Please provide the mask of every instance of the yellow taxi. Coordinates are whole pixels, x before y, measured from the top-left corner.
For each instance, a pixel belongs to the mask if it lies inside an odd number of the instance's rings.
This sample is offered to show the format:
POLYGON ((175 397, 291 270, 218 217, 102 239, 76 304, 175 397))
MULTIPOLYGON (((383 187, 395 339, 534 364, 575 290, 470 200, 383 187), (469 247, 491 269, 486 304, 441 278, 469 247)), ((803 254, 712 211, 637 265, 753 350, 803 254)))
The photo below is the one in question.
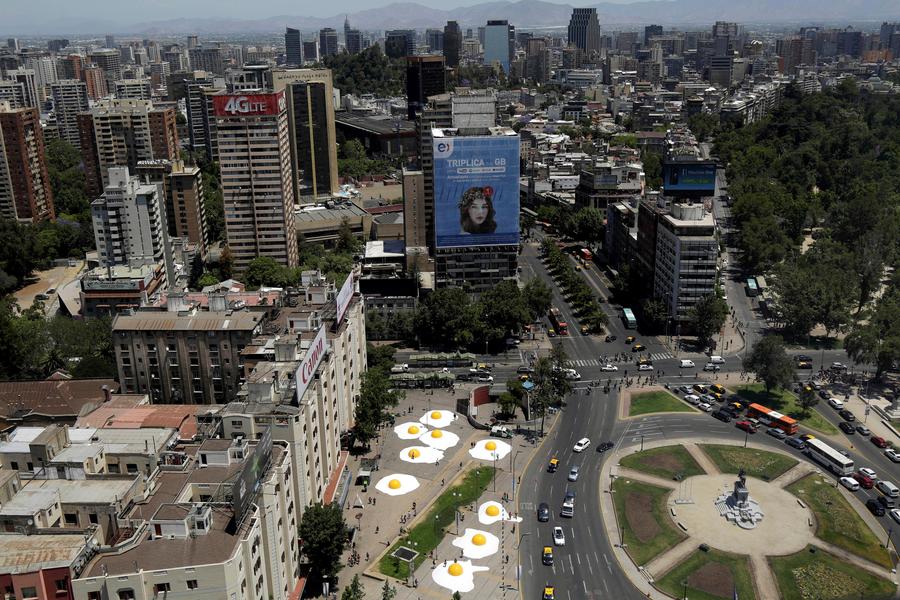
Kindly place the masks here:
POLYGON ((555 600, 555 588, 552 586, 545 586, 543 593, 542 600, 555 600))
POLYGON ((709 390, 708 386, 701 384, 695 384, 692 386, 694 391, 698 392, 700 394, 706 394, 709 390))
POLYGON ((588 335, 590 332, 590 327, 587 325, 582 325, 580 329, 582 335, 588 335))
POLYGON ((718 384, 714 384, 710 385, 710 390, 714 393, 720 395, 722 395, 726 393, 726 389, 722 385, 718 384))
POLYGON ((632 348, 632 352, 642 352, 646 350, 646 348, 643 344, 637 343, 632 348))
POLYGON ((635 342, 636 338, 635 336, 627 336, 625 339, 625 343, 628 344, 635 342))
POLYGON ((641 357, 637 362, 638 365, 648 364, 652 364, 652 360, 650 358, 646 357, 641 357))
POLYGON ((559 459, 555 457, 550 459, 547 470, 552 473, 552 472, 556 472, 558 469, 559 463, 559 459))
POLYGON ((547 565, 553 565, 553 552, 552 547, 548 546, 543 547, 542 556, 542 564, 547 565))

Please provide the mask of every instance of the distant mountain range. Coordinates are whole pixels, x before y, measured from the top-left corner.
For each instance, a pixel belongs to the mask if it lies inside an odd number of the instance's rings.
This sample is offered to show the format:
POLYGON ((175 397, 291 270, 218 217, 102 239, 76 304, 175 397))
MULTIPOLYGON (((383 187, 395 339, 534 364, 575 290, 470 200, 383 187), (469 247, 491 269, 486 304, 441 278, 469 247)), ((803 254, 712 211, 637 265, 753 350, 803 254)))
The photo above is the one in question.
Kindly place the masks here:
MULTIPOLYGON (((682 0, 648 0, 628 4, 605 2, 594 5, 598 10, 601 26, 606 29, 629 25, 659 24, 680 26, 709 24, 717 20, 724 20, 758 24, 795 23, 856 23, 900 19, 900 1, 896 0, 682 0)), ((489 19, 507 19, 519 29, 566 27, 568 23, 573 6, 538 0, 498 1, 444 10, 427 7, 413 2, 400 2, 349 14, 351 25, 364 30, 441 27, 449 20, 457 20, 463 28, 482 25, 489 19)), ((338 14, 327 18, 281 15, 258 19, 184 18, 118 25, 99 20, 56 21, 50 18, 31 25, 14 18, 7 28, 31 34, 75 34, 111 31, 123 34, 158 35, 213 34, 262 34, 282 31, 287 25, 311 32, 324 27, 342 28, 345 14, 338 14)))

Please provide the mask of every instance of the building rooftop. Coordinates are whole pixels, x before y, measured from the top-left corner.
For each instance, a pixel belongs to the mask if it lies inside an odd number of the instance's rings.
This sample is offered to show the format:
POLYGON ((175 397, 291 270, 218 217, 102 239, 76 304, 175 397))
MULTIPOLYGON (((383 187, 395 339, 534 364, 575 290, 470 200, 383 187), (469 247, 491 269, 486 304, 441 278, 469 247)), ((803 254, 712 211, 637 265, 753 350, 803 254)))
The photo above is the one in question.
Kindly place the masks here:
POLYGON ((415 135, 415 123, 404 119, 399 119, 395 117, 387 115, 365 115, 343 111, 335 112, 335 120, 336 124, 350 126, 368 132, 380 135, 406 134, 411 135, 415 135))
POLYGON ((196 435, 198 430, 196 417, 198 413, 206 413, 211 407, 207 405, 162 405, 126 407, 114 406, 112 402, 99 407, 89 414, 81 417, 76 421, 76 428, 69 431, 70 437, 81 428, 113 428, 121 430, 128 430, 129 435, 135 435, 133 430, 144 428, 155 428, 176 429, 180 439, 193 439, 196 435))
POLYGON ((351 202, 347 202, 339 205, 335 205, 333 209, 321 205, 303 207, 295 211, 295 221, 298 223, 312 223, 332 221, 339 221, 344 218, 357 218, 368 214, 366 211, 351 202))
POLYGON ((371 260, 381 258, 392 258, 403 259, 405 256, 405 242, 402 240, 384 240, 380 241, 370 241, 366 243, 364 259, 371 260))
POLYGON ((140 476, 133 478, 111 478, 76 480, 54 479, 34 479, 25 486, 0 510, 0 514, 31 514, 58 501, 64 504, 114 504, 126 497, 140 476))
POLYGON ((207 311, 195 311, 189 314, 182 316, 177 313, 147 310, 148 311, 136 311, 133 315, 118 314, 113 323, 113 330, 118 331, 213 331, 218 330, 251 331, 257 328, 264 315, 258 312, 240 311, 213 312, 207 311))
POLYGON ((28 535, 8 533, 0 533, 0 574, 9 575, 34 572, 41 569, 45 569, 70 566, 78 557, 84 549, 86 544, 83 534, 80 530, 71 534, 35 535, 28 535))
POLYGON ((39 381, 14 381, 0 382, 0 416, 10 419, 18 419, 30 415, 44 415, 53 417, 70 416, 74 417, 86 413, 103 402, 106 396, 105 386, 110 393, 119 390, 119 385, 114 379, 60 379, 39 381))
POLYGON ((82 464, 86 460, 91 459, 103 452, 103 445, 99 444, 75 444, 63 449, 50 460, 50 464, 77 463, 82 464))

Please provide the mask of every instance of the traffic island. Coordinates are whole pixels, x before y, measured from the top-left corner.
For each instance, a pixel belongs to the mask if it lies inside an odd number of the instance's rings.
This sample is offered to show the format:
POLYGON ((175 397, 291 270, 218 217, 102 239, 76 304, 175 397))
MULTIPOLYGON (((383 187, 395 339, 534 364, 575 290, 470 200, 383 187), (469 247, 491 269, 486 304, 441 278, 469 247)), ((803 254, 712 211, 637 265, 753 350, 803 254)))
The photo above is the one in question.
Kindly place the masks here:
POLYGON ((616 514, 620 531, 620 541, 636 565, 645 565, 656 556, 675 546, 685 538, 685 534, 676 527, 666 513, 667 499, 673 490, 626 478, 617 478, 612 485, 616 514))
POLYGON ((779 597, 785 600, 823 600, 851 598, 893 598, 897 588, 894 583, 811 545, 797 553, 785 556, 772 556, 768 559, 780 592, 779 597))
POLYGON ((704 470, 684 447, 680 445, 672 445, 659 447, 637 452, 624 457, 620 461, 620 466, 636 471, 674 481, 697 475, 705 474, 704 470))
POLYGON ((747 476, 766 481, 772 481, 796 466, 799 462, 791 457, 783 454, 761 450, 756 448, 744 448, 740 446, 728 445, 699 444, 700 448, 708 455, 721 473, 738 474, 742 469, 747 476))
POLYGON ((480 498, 492 481, 494 474, 494 468, 489 466, 480 466, 466 472, 460 483, 449 488, 436 498, 429 508, 413 527, 399 540, 392 545, 379 560, 378 569, 381 574, 395 579, 406 580, 441 542, 445 534, 445 529, 455 522, 457 513, 460 507, 472 504, 480 498))
POLYGON ((787 490, 804 501, 815 515, 816 523, 815 535, 825 542, 887 569, 893 568, 891 557, 883 545, 859 514, 835 486, 833 481, 816 474, 811 474, 787 486, 787 490))
POLYGON ((698 412, 688 404, 670 393, 665 391, 649 391, 651 392, 632 393, 628 399, 628 416, 631 417, 655 413, 678 412, 698 412))
POLYGON ((839 435, 838 429, 813 408, 806 410, 801 407, 798 398, 788 390, 778 389, 766 394, 764 384, 746 384, 733 387, 734 391, 742 398, 752 403, 756 403, 779 412, 795 419, 803 425, 825 435, 839 435))
POLYGON ((758 597, 754 587, 749 558, 745 555, 734 554, 706 547, 695 551, 688 558, 671 569, 655 582, 657 587, 673 597, 703 600, 714 600, 737 597, 743 599, 753 599, 758 597))

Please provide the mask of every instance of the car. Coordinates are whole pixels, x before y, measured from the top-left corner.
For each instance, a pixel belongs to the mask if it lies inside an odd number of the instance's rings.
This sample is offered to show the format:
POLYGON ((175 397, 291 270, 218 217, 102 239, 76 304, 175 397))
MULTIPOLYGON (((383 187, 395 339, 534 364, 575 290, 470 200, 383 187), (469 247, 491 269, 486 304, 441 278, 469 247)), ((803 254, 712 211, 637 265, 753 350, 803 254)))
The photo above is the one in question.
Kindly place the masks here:
POLYGON ((857 472, 851 475, 860 485, 864 489, 872 489, 874 486, 874 480, 871 478, 859 472, 857 472))
POLYGON ((894 509, 889 512, 890 516, 893 520, 899 524, 900 524, 900 509, 894 509))
POLYGON ((475 377, 475 381, 479 383, 493 383, 494 379, 493 376, 489 375, 479 375, 475 377))
POLYGON ((858 491, 860 488, 860 484, 854 479, 851 477, 845 476, 840 478, 840 484, 850 491, 858 491))
POLYGON ((712 363, 706 363, 706 364, 703 369, 706 372, 717 372, 721 370, 721 368, 719 365, 712 363))
POLYGON ((674 391, 678 393, 685 394, 689 394, 691 390, 690 386, 682 385, 674 388, 674 391))
POLYGON ((578 440, 573 447, 573 451, 577 453, 582 452, 589 447, 591 443, 590 439, 586 438, 581 438, 583 439, 578 440))
POLYGON ((608 363, 605 364, 601 366, 601 371, 608 372, 613 372, 618 371, 618 367, 615 365, 608 363))
POLYGON ((516 372, 519 374, 530 374, 534 373, 534 369, 532 367, 526 366, 519 366, 516 372))
POLYGON ((879 496, 877 499, 880 504, 886 509, 893 509, 897 507, 897 503, 895 498, 887 496, 879 496))
POLYGON ((684 396, 684 400, 692 404, 696 405, 700 404, 700 397, 694 394, 688 394, 684 396))
POLYGON ((840 362, 833 362, 830 367, 830 370, 835 371, 844 371, 849 370, 847 366, 840 362))
POLYGON ((810 434, 802 434, 799 438, 805 442, 816 438, 814 435, 810 434))
POLYGON ((708 393, 709 387, 706 385, 697 383, 699 384, 693 384, 692 389, 700 394, 703 394, 708 393))
POLYGON ((713 413, 712 416, 717 419, 725 423, 731 422, 731 416, 725 411, 720 410, 713 413))
POLYGON ((568 476, 568 481, 574 482, 578 480, 579 472, 579 468, 577 465, 571 467, 568 476))
POLYGON ((598 445, 597 450, 597 452, 602 453, 607 451, 613 448, 614 447, 614 443, 610 441, 606 441, 598 445))
POLYGON ((710 388, 711 393, 715 394, 724 395, 727 391, 725 387, 719 384, 711 384, 709 390, 710 388))
POLYGON ((565 374, 566 380, 576 381, 581 379, 581 374, 576 371, 572 369, 568 369, 565 374))
POLYGON ((636 341, 636 337, 634 336, 627 336, 625 339, 625 343, 627 344, 631 344, 635 342, 636 341))
POLYGON ((557 336, 556 332, 553 328, 549 328, 547 332, 549 338, 554 338, 557 336))
POLYGON ((826 400, 828 399, 830 395, 828 391, 826 390, 819 390, 818 392, 818 396, 822 399, 826 400))
POLYGON ((886 514, 885 508, 875 499, 870 499, 866 501, 866 506, 873 515, 880 517, 886 514))
POLYGON ((892 498, 896 498, 900 497, 900 489, 896 485, 889 481, 884 479, 880 479, 882 480, 877 481, 875 487, 883 494, 892 498))
POLYGON ((736 422, 736 427, 746 432, 751 434, 756 433, 756 427, 750 422, 746 420, 736 422))
POLYGON ((695 368, 695 363, 691 360, 681 360, 680 363, 680 368, 695 368))
POLYGON ((553 564, 553 552, 552 547, 548 546, 544 546, 542 553, 542 564, 548 566, 553 564))
POLYGON ((856 419, 852 412, 846 409, 843 409, 838 413, 841 418, 848 422, 854 422, 856 419))
POLYGON ((583 325, 580 327, 580 331, 582 335, 589 335, 590 331, 590 327, 587 325, 583 325))
POLYGON ((559 546, 564 546, 566 542, 564 533, 562 527, 553 527, 553 537, 554 545, 559 546))
POLYGON ((900 463, 900 452, 898 452, 892 448, 886 448, 884 452, 885 456, 891 460, 891 461, 896 463, 900 463))
POLYGON ((634 352, 642 352, 646 350, 646 347, 642 344, 638 343, 633 345, 631 351, 634 352))
POLYGON ((880 449, 884 449, 889 446, 888 442, 882 437, 878 436, 874 436, 870 438, 871 443, 880 449))
POLYGON ((710 403, 704 402, 697 405, 697 408, 705 412, 711 412, 712 410, 712 406, 710 403))
POLYGON ((804 449, 806 444, 804 440, 803 440, 798 437, 788 437, 785 441, 788 445, 797 449, 800 450, 804 449))
POLYGON ((549 506, 545 501, 539 504, 537 511, 537 520, 540 522, 548 522, 550 518, 550 510, 549 506))
POLYGON ((803 361, 801 361, 797 363, 797 368, 800 369, 807 370, 811 370, 813 367, 811 362, 803 361))
POLYGON ((547 471, 552 473, 557 471, 558 469, 559 463, 559 459, 555 457, 554 457, 549 460, 547 471))
POLYGON ((638 366, 638 370, 641 371, 653 371, 654 369, 653 364, 644 363, 639 365, 638 366))
POLYGON ((615 335, 607 335, 605 339, 606 342, 612 342, 617 340, 617 336, 615 335))
POLYGON ((711 393, 707 394, 705 394, 700 396, 702 402, 713 403, 717 402, 719 399, 715 394, 711 393))
POLYGON ((576 499, 576 494, 574 490, 567 490, 564 497, 564 503, 574 503, 575 497, 576 499))
POLYGON ((545 586, 543 592, 542 600, 555 600, 555 588, 552 586, 545 586))
POLYGON ((839 427, 845 434, 850 435, 855 434, 855 428, 851 423, 847 422, 839 422, 839 427))
POLYGON ((766 430, 767 434, 777 439, 782 440, 786 439, 787 435, 784 431, 776 427, 771 427, 766 430))
POLYGON ((812 362, 812 357, 808 355, 803 354, 799 354, 795 356, 795 360, 799 362, 812 362))
POLYGON ((864 467, 857 470, 862 474, 870 478, 874 481, 877 481, 878 479, 877 473, 873 469, 866 467, 864 467))
POLYGON ((856 426, 856 432, 863 436, 868 436, 872 433, 871 432, 865 425, 860 424, 856 426))

